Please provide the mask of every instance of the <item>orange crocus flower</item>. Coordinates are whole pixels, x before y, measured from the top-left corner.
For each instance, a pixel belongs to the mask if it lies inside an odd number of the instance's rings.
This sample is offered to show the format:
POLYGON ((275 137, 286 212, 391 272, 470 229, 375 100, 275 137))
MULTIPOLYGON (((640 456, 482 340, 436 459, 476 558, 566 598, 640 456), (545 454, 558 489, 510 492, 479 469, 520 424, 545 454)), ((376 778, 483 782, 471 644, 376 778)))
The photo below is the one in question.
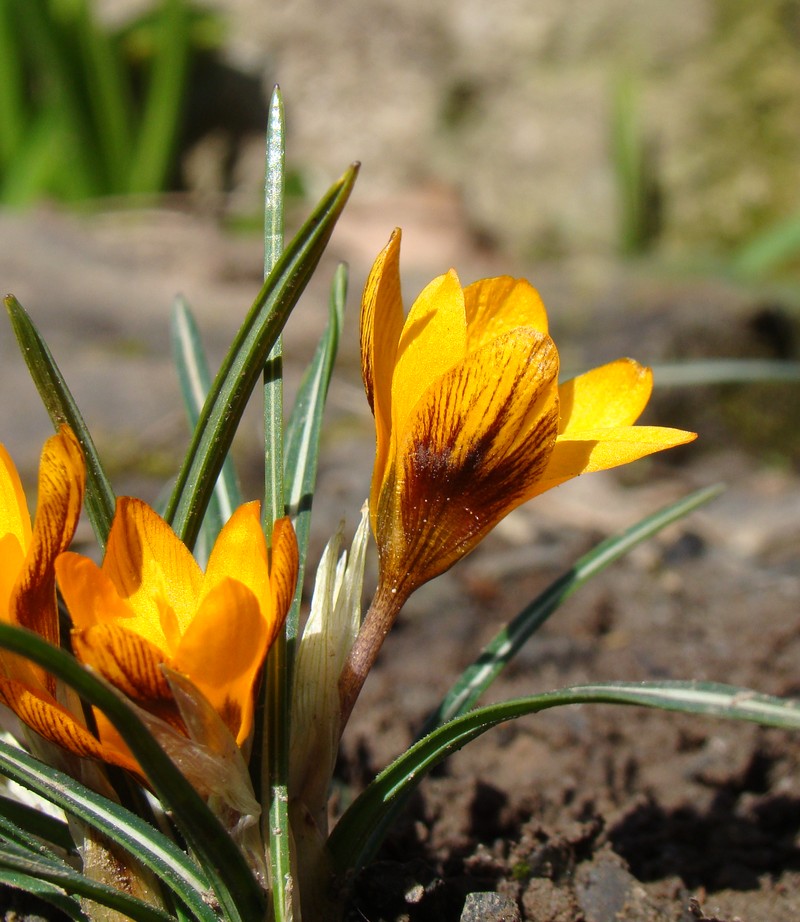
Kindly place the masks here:
MULTIPOLYGON (((162 665, 187 677, 209 702, 240 746, 247 740, 253 724, 254 688, 263 662, 284 621, 294 593, 298 563, 296 538, 288 518, 274 523, 271 564, 256 502, 240 507, 222 529, 213 548, 205 574, 167 523, 144 502, 130 497, 119 498, 102 567, 75 553, 61 554, 56 565, 58 582, 73 621, 73 647, 79 660, 92 667, 140 707, 185 733, 185 727, 162 665)), ((111 736, 114 732, 98 714, 98 728, 111 736)))
POLYGON ((381 580, 402 595, 443 571, 465 554, 512 509, 544 491, 581 474, 614 467, 694 439, 696 434, 674 429, 633 425, 647 404, 652 388, 652 372, 630 359, 620 359, 558 386, 558 352, 548 332, 546 312, 538 294, 526 280, 501 277, 481 280, 463 289, 454 270, 428 284, 404 319, 399 276, 400 233, 398 229, 374 265, 364 293, 361 322, 362 375, 377 425, 377 449, 370 498, 371 518, 381 560, 381 580))
POLYGON ((454 270, 431 281, 404 317, 399 271, 400 231, 396 230, 373 266, 364 291, 361 318, 361 356, 363 381, 376 424, 376 455, 370 495, 370 515, 378 549, 380 569, 378 591, 340 682, 345 715, 394 618, 411 592, 468 553, 510 511, 535 496, 582 473, 614 467, 695 439, 695 433, 634 424, 648 401, 652 387, 652 372, 629 359, 620 359, 560 385, 558 351, 548 332, 547 315, 538 293, 526 280, 501 277, 482 280, 463 288, 454 270))
MULTIPOLYGON (((35 520, 32 524, 20 478, 7 451, 0 445, 0 617, 7 623, 29 629, 57 647, 59 634, 54 565, 57 557, 71 543, 80 515, 85 485, 85 464, 79 443, 70 429, 65 426, 45 443, 40 460, 38 502, 35 520)), ((133 766, 129 755, 114 745, 104 745, 87 730, 80 716, 73 714, 60 702, 55 678, 22 656, 0 652, 0 701, 10 707, 25 724, 46 739, 80 756, 96 758, 127 767, 133 766)))

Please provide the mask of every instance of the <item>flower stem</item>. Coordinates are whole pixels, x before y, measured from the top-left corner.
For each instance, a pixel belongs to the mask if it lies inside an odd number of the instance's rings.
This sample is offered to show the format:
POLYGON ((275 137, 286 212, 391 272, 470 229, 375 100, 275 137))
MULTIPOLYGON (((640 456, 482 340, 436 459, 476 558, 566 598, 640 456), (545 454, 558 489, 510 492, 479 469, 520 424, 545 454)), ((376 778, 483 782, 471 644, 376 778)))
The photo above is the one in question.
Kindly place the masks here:
POLYGON ((339 678, 340 712, 340 735, 343 731, 366 679, 376 660, 385 639, 404 604, 408 594, 380 582, 370 607, 365 616, 360 630, 339 678))

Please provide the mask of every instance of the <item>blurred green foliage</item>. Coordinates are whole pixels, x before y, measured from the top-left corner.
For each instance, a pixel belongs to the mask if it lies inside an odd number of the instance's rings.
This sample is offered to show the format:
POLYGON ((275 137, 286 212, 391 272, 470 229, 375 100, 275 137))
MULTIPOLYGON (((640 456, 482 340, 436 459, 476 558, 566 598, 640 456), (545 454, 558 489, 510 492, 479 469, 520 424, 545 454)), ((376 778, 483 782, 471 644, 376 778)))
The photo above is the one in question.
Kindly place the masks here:
POLYGON ((153 194, 163 190, 173 174, 183 106, 193 52, 221 43, 221 22, 217 16, 194 7, 185 0, 161 0, 139 18, 116 30, 103 26, 94 15, 91 0, 0 0, 0 202, 19 207, 44 197, 70 203, 101 196, 153 194))

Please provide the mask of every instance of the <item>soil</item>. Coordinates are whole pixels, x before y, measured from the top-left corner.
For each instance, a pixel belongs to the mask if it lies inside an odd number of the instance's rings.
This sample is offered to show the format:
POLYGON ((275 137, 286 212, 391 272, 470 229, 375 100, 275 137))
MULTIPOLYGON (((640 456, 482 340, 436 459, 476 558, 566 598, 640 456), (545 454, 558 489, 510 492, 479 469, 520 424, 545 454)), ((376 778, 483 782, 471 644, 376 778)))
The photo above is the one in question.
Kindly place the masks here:
MULTIPOLYGON (((800 742, 795 735, 754 726, 610 706, 569 707, 504 725, 462 750, 425 782, 386 843, 378 861, 356 879, 351 920, 523 919, 538 922, 611 922, 615 920, 786 922, 800 918, 800 742), (501 893, 520 914, 461 916, 466 895, 472 891, 501 893)), ((700 514, 649 547, 613 567, 566 604, 528 645, 490 692, 493 700, 589 681, 692 677, 730 682, 781 695, 797 695, 798 619, 797 559, 745 564, 723 551, 700 514)), ((343 775, 351 784, 364 779, 410 741, 424 716, 478 645, 594 539, 591 534, 563 527, 520 554, 496 537, 487 552, 499 573, 478 556, 461 564, 461 595, 449 605, 433 599, 391 637, 348 732, 343 775), (537 549, 546 545, 548 564, 537 563, 537 549)))
MULTIPOLYGON (((724 479, 729 488, 721 497, 628 555, 567 601, 512 662, 486 698, 487 702, 585 682, 665 678, 721 681, 776 695, 800 695, 800 479, 792 440, 797 433, 797 385, 671 390, 656 401, 647 421, 700 430, 696 445, 618 472, 588 476, 554 490, 510 515, 475 553, 414 596, 386 644, 345 735, 333 807, 339 809, 412 740, 427 714, 494 633, 593 544, 696 488, 724 479), (740 425, 748 413, 763 425, 740 425)), ((453 756, 423 782, 375 861, 353 880, 348 922, 452 922, 518 920, 533 922, 794 922, 800 918, 800 738, 784 731, 634 708, 584 706, 559 709, 500 726, 453 756)), ((213 352, 234 328, 257 278, 257 246, 231 242, 211 226, 160 213, 110 226, 47 214, 17 222, 7 257, 6 280, 41 325, 105 452, 138 436, 136 458, 168 459, 183 446, 175 392, 159 392, 170 354, 157 322, 166 329, 167 295, 179 285, 198 310, 213 352), (131 374, 149 381, 147 390, 132 394, 155 415, 146 423, 115 405, 117 384, 130 390, 131 374), (89 273, 113 267, 114 309, 105 289, 88 284, 89 273), (93 376, 105 360, 115 369, 100 390, 93 376), (37 241, 47 243, 47 258, 36 259, 37 241), (129 307, 139 302, 153 308, 152 317, 129 307), (22 265, 41 267, 20 281, 22 265), (252 278, 240 268, 253 262, 252 278)), ((762 295, 714 280, 667 278, 655 268, 528 266, 548 305, 565 365, 584 368, 626 353, 649 362, 678 355, 772 355, 769 336, 761 336, 762 295)), ((331 402, 316 505, 315 554, 343 514, 352 528, 370 478, 372 423, 357 380, 354 296, 331 402)), ((35 469, 33 448, 4 434, 39 440, 38 418, 25 411, 24 365, 5 359, 2 374, 16 401, 2 419, 4 439, 17 459, 29 454, 28 478, 35 469)), ((355 292, 364 281, 366 258, 385 242, 368 222, 360 229, 346 224, 333 253, 350 258, 355 292)), ((410 226, 406 251, 409 296, 432 276, 427 264, 436 258, 423 232, 410 226)), ((325 311, 324 284, 315 284, 308 300, 308 323, 287 334, 287 380, 297 379, 292 336, 314 340, 325 311)), ((518 269, 470 248, 448 259, 471 278, 518 269)), ((154 498, 154 482, 122 466, 114 474, 117 487, 154 498)), ((776 309, 791 331, 796 329, 796 308, 782 303, 776 309)), ((243 472, 257 472, 258 460, 245 442, 243 472)), ((437 235, 448 247, 456 237, 450 224, 437 235)))

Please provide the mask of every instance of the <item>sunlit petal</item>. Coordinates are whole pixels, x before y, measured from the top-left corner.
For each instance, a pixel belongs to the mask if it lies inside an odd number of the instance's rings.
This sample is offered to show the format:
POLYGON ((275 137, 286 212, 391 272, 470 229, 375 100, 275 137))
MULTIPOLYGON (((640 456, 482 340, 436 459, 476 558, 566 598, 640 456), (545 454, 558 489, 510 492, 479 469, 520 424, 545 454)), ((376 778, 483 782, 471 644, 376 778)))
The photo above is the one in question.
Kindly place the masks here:
POLYGON ((169 687, 160 668, 167 658, 162 650, 144 638, 120 625, 112 624, 100 624, 85 630, 73 631, 72 639, 74 651, 80 660, 93 668, 127 696, 141 703, 160 705, 171 698, 169 687))
POLYGON ((105 747, 83 727, 76 720, 69 712, 55 701, 44 696, 37 690, 32 690, 17 682, 0 677, 0 701, 12 709, 24 723, 44 738, 79 756, 104 760, 130 769, 135 764, 115 747, 105 747))
POLYGON ((559 434, 568 439, 585 430, 633 425, 645 408, 652 392, 652 371, 631 359, 625 358, 603 365, 564 383, 559 388, 560 410, 559 434))
POLYGON ((294 597, 298 577, 299 559, 297 540, 290 520, 284 517, 277 520, 274 525, 272 539, 272 558, 270 578, 270 585, 273 604, 273 608, 268 625, 268 646, 272 645, 285 620, 294 597))
POLYGON ((400 444, 397 464, 381 493, 377 516, 377 536, 383 575, 398 587, 412 580, 418 585, 445 570, 522 500, 545 469, 556 437, 558 355, 549 337, 534 330, 517 329, 492 341, 440 378, 414 410, 400 444))
POLYGON ((36 632, 51 643, 58 644, 58 625, 56 608, 54 563, 58 555, 68 547, 74 535, 82 507, 84 487, 84 464, 82 452, 76 438, 68 428, 62 427, 59 433, 47 440, 42 452, 39 470, 38 504, 30 541, 10 602, 10 611, 18 624, 36 632))
POLYGON ((398 349, 396 366, 392 382, 392 429, 395 434, 403 429, 412 410, 422 395, 432 383, 464 358, 466 349, 466 323, 463 292, 455 272, 451 271, 430 283, 423 291, 413 305, 404 325, 398 349))
POLYGON ((247 587, 254 593, 263 609, 268 611, 271 607, 269 592, 269 571, 266 543, 260 519, 260 502, 251 502, 238 508, 221 530, 210 555, 203 583, 201 598, 203 598, 221 582, 232 577, 247 587))
MULTIPOLYGON (((73 625, 77 630, 84 630, 96 625, 140 621, 131 605, 120 597, 114 584, 105 572, 92 560, 74 552, 67 552, 60 555, 56 562, 55 567, 59 587, 70 612, 73 625)), ((159 629, 148 638, 158 645, 163 645, 163 632, 159 629)))
POLYGON ((641 426, 619 427, 612 429, 583 430, 580 439, 559 438, 540 481, 530 493, 530 498, 581 474, 608 469, 626 464, 657 452, 691 442, 697 437, 695 433, 669 428, 641 426))
POLYGON ((464 289, 467 330, 468 334, 467 350, 471 351, 512 329, 520 327, 528 327, 543 333, 548 333, 548 322, 544 305, 538 293, 527 280, 503 276, 476 281, 464 289))
POLYGON ((20 547, 27 548, 31 539, 31 522, 26 497, 16 468, 6 449, 0 444, 0 535, 13 535, 20 547))
POLYGON ((0 536, 0 612, 10 617, 10 607, 11 597, 24 561, 24 552, 19 540, 15 534, 9 533, 0 536))
POLYGON ((242 583, 229 579, 220 583, 204 598, 198 611, 184 635, 172 666, 189 677, 210 702, 240 744, 247 738, 252 727, 253 705, 253 687, 267 649, 268 629, 256 596, 242 583))
POLYGON ((157 636, 162 630, 161 625, 165 603, 174 612, 181 629, 186 629, 194 613, 203 581, 203 574, 190 552, 161 517, 144 502, 130 497, 120 497, 117 502, 117 507, 109 537, 102 569, 115 585, 120 596, 128 601, 142 625, 137 628, 143 636, 157 636))

